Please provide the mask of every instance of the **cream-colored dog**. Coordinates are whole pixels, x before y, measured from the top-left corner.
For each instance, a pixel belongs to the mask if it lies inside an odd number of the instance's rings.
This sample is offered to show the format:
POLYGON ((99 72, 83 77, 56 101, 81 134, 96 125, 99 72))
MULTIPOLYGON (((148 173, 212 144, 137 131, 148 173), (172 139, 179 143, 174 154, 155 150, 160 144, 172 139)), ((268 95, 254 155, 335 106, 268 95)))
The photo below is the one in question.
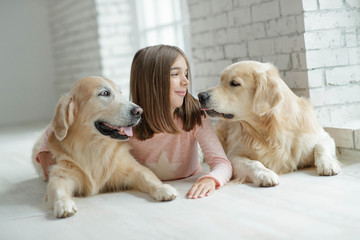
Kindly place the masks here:
POLYGON ((319 124, 309 101, 296 96, 287 86, 280 77, 277 69, 271 64, 252 61, 246 61, 233 64, 227 67, 222 74, 220 85, 199 94, 200 103, 210 116, 221 118, 215 127, 218 136, 227 155, 233 166, 233 178, 246 182, 252 182, 259 186, 273 186, 279 184, 278 174, 287 173, 304 167, 316 165, 318 175, 337 175, 340 171, 339 163, 336 158, 336 151, 334 141, 319 124))
MULTIPOLYGON (((138 163, 129 152, 130 146, 126 141, 132 134, 132 128, 141 120, 142 108, 124 99, 116 86, 112 81, 99 77, 87 77, 76 82, 70 92, 59 100, 51 125, 52 130, 47 141, 48 147, 57 163, 50 169, 47 191, 48 202, 54 209, 55 217, 68 217, 77 212, 77 208, 72 198, 73 194, 85 196, 92 195, 102 192, 133 188, 148 193, 155 199, 159 201, 166 201, 174 199, 177 195, 176 190, 168 184, 164 184, 147 168, 138 163)), ((38 151, 45 134, 43 133, 33 148, 33 155, 38 151)), ((34 159, 34 165, 41 174, 41 167, 34 159)))

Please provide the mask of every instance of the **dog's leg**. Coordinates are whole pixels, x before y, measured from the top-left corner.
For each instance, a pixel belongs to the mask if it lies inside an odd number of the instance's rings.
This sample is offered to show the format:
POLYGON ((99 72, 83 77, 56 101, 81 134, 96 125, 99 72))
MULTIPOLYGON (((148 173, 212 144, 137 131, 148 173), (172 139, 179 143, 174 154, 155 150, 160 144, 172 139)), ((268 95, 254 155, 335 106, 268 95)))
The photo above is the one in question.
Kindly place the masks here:
POLYGON ((170 201, 176 198, 178 194, 175 188, 168 184, 163 184, 151 170, 139 164, 131 173, 129 177, 131 182, 130 185, 135 188, 143 192, 148 193, 157 201, 170 201))
POLYGON ((53 208, 55 217, 62 218, 69 217, 75 214, 78 210, 75 203, 72 198, 73 194, 76 192, 87 195, 89 194, 89 190, 87 190, 91 188, 91 183, 80 181, 85 177, 81 177, 83 174, 76 167, 71 165, 70 161, 62 161, 53 167, 50 173, 49 178, 49 182, 47 188, 47 194, 48 204, 53 208), (60 166, 67 164, 68 168, 60 166))
POLYGON ((48 199, 48 204, 53 207, 55 217, 62 218, 69 217, 73 215, 77 212, 77 208, 75 203, 72 199, 72 194, 74 187, 75 183, 72 179, 57 177, 50 177, 47 189, 48 199))
POLYGON ((317 145, 315 147, 314 151, 315 163, 316 168, 317 166, 317 171, 319 175, 327 176, 336 175, 340 173, 340 164, 336 157, 336 147, 333 139, 326 133, 326 134, 323 139, 321 139, 317 145))
POLYGON ((265 187, 269 187, 274 186, 279 184, 279 178, 277 174, 264 166, 261 162, 243 157, 232 157, 234 158, 229 157, 229 159, 232 163, 233 169, 233 178, 238 180, 242 182, 250 181, 258 186, 265 187))

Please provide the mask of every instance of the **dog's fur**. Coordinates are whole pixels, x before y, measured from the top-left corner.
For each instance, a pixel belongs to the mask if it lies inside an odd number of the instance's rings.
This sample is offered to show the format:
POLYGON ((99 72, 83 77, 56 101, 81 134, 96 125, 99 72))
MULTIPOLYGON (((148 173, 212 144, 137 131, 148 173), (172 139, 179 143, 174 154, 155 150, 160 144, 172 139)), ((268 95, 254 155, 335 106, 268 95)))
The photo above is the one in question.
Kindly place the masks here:
POLYGON ((298 97, 290 90, 280 77, 277 68, 269 63, 263 63, 252 61, 243 61, 228 66, 221 75, 221 81, 220 85, 199 94, 200 102, 209 115, 221 118, 215 127, 218 137, 233 166, 233 178, 245 182, 252 182, 259 186, 273 186, 279 184, 278 174, 287 173, 304 167, 316 165, 318 175, 337 175, 340 171, 339 163, 336 157, 336 148, 333 140, 318 123, 312 107, 308 100, 298 97))
MULTIPOLYGON (((78 210, 72 198, 73 195, 88 196, 102 192, 133 188, 148 193, 155 199, 159 201, 166 201, 174 199, 177 195, 176 190, 167 184, 163 184, 149 169, 139 164, 130 153, 130 145, 126 141, 128 137, 123 130, 135 125, 140 121, 142 110, 139 106, 124 99, 116 86, 112 81, 99 77, 89 77, 77 81, 69 93, 61 98, 57 104, 56 111, 50 126, 53 130, 48 137, 48 147, 57 164, 50 169, 47 191, 47 198, 50 206, 54 208, 55 217, 67 217, 72 215, 78 210)), ((43 133, 33 148, 33 160, 35 166, 41 174, 41 166, 34 159, 34 155, 38 150, 45 134, 43 133)))

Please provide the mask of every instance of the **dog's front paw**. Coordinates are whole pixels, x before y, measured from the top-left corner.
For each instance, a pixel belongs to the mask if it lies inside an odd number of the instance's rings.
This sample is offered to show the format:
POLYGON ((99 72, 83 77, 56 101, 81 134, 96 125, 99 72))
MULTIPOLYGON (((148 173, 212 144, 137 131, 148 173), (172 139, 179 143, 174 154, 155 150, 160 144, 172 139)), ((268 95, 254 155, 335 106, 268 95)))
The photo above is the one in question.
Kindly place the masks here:
POLYGON ((163 184, 152 194, 153 198, 158 201, 170 201, 176 198, 178 194, 175 188, 168 184, 163 184))
POLYGON ((261 169, 256 172, 254 176, 253 183, 258 186, 263 187, 270 187, 275 186, 279 184, 279 176, 274 172, 268 169, 261 169))
POLYGON ((317 161, 317 163, 316 165, 318 174, 322 176, 329 176, 336 175, 340 173, 340 166, 337 161, 338 160, 332 159, 331 161, 327 161, 325 160, 321 161, 317 161))
POLYGON ((54 204, 54 215, 58 218, 64 218, 69 217, 75 214, 78 210, 75 203, 72 199, 63 199, 56 201, 54 204))

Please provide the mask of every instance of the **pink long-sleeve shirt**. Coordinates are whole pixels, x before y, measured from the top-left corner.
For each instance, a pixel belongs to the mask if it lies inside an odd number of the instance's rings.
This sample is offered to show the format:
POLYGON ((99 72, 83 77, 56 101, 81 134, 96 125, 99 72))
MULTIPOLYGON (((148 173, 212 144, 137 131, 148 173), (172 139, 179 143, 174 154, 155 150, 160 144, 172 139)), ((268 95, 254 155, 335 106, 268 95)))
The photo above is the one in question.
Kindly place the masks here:
MULTIPOLYGON (((203 171, 198 153, 198 142, 204 155, 206 163, 210 166, 210 172, 206 173, 198 179, 207 177, 215 180, 217 188, 222 186, 230 180, 232 173, 232 167, 230 162, 227 158, 221 145, 214 131, 209 117, 202 119, 202 126, 197 126, 189 132, 181 130, 181 134, 172 134, 164 133, 156 134, 150 139, 144 141, 140 141, 135 139, 130 139, 129 142, 132 147, 131 152, 137 161, 152 170, 160 180, 173 180, 183 178, 202 173, 203 171)), ((39 163, 38 156, 40 152, 48 151, 47 142, 48 137, 52 129, 48 127, 39 151, 35 156, 36 159, 39 163)), ((182 122, 180 118, 174 118, 179 129, 182 129, 182 122)))
MULTIPOLYGON (((210 166, 210 172, 205 173, 200 179, 207 177, 214 179, 218 188, 230 180, 232 173, 232 167, 230 162, 227 158, 221 145, 213 129, 210 118, 202 118, 202 126, 197 126, 189 132, 181 130, 181 134, 174 134, 162 133, 156 134, 151 138, 145 141, 141 141, 134 139, 128 140, 132 147, 131 153, 137 161, 151 169, 161 180, 171 180, 185 178, 203 172, 199 159, 198 148, 198 142, 204 155, 206 163, 210 166)), ((174 118, 179 129, 182 129, 182 122, 180 118, 174 118)))

